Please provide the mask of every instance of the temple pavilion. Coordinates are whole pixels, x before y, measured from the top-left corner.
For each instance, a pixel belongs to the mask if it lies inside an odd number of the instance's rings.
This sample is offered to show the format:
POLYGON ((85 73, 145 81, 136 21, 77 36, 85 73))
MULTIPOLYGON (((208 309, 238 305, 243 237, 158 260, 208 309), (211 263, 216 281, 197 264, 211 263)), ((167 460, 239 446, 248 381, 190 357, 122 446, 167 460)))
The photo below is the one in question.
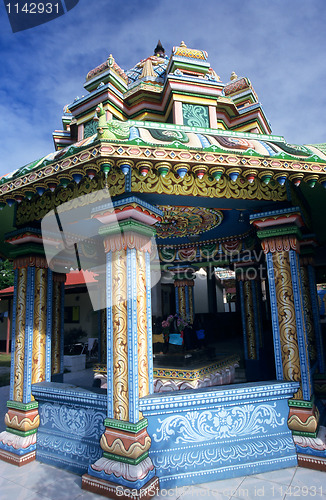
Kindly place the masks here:
POLYGON ((274 134, 250 80, 233 72, 225 84, 210 65, 207 52, 179 43, 168 56, 160 41, 152 54, 124 72, 112 56, 86 75, 85 94, 64 107, 61 130, 53 132, 55 151, 0 178, 0 255, 13 261, 15 273, 11 326, 12 354, 10 392, 5 418, 6 430, 0 434, 0 459, 21 466, 35 459, 82 474, 84 488, 112 498, 149 498, 161 489, 289 467, 298 465, 326 470, 326 430, 324 426, 325 360, 316 283, 324 273, 326 235, 321 216, 326 207, 326 145, 294 145, 274 134), (63 383, 64 297, 66 274, 73 270, 93 272, 97 279, 88 290, 98 317, 99 357, 107 388, 85 388, 63 383), (175 313, 183 323, 193 324, 199 311, 210 315, 204 330, 210 339, 232 340, 236 328, 240 328, 246 374, 244 383, 234 383, 235 357, 212 357, 208 363, 153 366, 153 335, 161 335, 160 323, 175 313), (219 280, 227 282, 221 303, 219 280))

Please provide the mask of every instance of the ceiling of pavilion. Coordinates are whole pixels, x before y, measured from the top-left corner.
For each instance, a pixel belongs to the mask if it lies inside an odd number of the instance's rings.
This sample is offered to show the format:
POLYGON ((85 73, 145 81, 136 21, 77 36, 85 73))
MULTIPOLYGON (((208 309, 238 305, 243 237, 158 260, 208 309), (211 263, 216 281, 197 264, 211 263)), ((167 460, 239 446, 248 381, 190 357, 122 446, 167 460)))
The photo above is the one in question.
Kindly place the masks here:
MULTIPOLYGON (((226 209, 212 208, 205 206, 200 207, 188 206, 158 205, 164 214, 162 223, 157 225, 157 241, 159 245, 176 245, 180 246, 192 243, 198 243, 215 240, 220 240, 232 237, 241 236, 248 233, 252 229, 249 220, 249 215, 252 211, 245 208, 241 209, 234 209, 230 208, 226 209)), ((201 202, 204 206, 206 201, 201 199, 201 202)))
POLYGON ((173 238, 181 238, 189 235, 194 236, 198 236, 220 225, 223 220, 223 214, 221 211, 200 207, 170 206, 159 206, 157 207, 163 211, 163 217, 161 222, 156 224, 158 238, 164 239, 173 238))

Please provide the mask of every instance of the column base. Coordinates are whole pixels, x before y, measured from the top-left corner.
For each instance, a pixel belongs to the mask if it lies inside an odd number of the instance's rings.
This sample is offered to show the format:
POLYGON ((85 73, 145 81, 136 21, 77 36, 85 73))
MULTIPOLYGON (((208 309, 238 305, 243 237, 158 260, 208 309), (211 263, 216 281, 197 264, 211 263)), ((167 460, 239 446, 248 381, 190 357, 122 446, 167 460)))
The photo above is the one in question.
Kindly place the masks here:
POLYGON ((22 466, 35 460, 36 458, 36 451, 33 451, 23 455, 19 455, 2 449, 0 449, 0 460, 2 460, 8 463, 18 466, 22 466))
POLYGON ((126 487, 115 483, 91 476, 85 473, 82 477, 82 489, 114 499, 123 499, 136 500, 140 499, 145 500, 149 499, 159 493, 159 479, 155 476, 138 490, 136 489, 126 487))
POLYGON ((326 460, 325 458, 309 455, 304 455, 298 454, 298 466, 315 470, 326 472, 326 460))
POLYGON ((326 427, 320 426, 318 434, 315 438, 307 436, 302 436, 294 435, 293 437, 296 448, 298 455, 298 465, 300 466, 318 470, 326 471, 326 427))
POLYGON ((147 432, 147 427, 148 423, 147 419, 143 419, 135 423, 107 418, 105 421, 105 432, 102 436, 100 445, 103 450, 103 456, 93 464, 89 465, 87 474, 83 475, 82 480, 82 487, 86 489, 110 497, 121 498, 147 499, 157 494, 159 488, 159 484, 152 461, 147 454, 151 444, 151 440, 147 432))
POLYGON ((292 431, 294 435, 304 436, 313 438, 317 437, 320 416, 319 411, 314 402, 314 397, 311 401, 293 400, 289 400, 289 408, 290 406, 288 421, 288 426, 292 431))
POLYGON ((26 436, 18 434, 11 432, 7 430, 0 433, 0 451, 8 452, 19 457, 24 456, 31 453, 36 451, 36 433, 34 432, 26 436))
POLYGON ((8 410, 5 416, 5 423, 7 426, 6 430, 0 433, 0 459, 13 464, 20 466, 35 460, 36 452, 37 430, 40 419, 38 412, 38 403, 34 401, 28 403, 24 403, 13 401, 7 401, 8 410))

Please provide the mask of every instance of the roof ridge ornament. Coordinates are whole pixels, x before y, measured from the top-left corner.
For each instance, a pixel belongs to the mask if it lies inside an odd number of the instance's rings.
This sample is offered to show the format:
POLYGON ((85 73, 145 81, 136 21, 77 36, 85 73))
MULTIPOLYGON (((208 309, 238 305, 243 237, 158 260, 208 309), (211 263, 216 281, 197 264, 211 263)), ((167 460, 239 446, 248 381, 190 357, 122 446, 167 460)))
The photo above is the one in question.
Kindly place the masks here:
POLYGON ((107 60, 108 66, 111 67, 114 65, 115 60, 112 54, 110 54, 107 60))
POLYGON ((165 50, 160 40, 159 39, 156 48, 154 50, 154 55, 158 57, 164 57, 165 55, 165 50))

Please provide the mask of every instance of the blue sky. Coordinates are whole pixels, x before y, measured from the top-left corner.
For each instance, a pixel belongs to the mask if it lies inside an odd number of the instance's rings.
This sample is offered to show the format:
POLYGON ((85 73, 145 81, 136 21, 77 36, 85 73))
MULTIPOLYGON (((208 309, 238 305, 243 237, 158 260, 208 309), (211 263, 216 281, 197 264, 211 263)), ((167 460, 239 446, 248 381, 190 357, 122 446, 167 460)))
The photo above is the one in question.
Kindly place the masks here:
POLYGON ((223 82, 228 81, 232 71, 251 80, 271 124, 274 134, 283 135, 289 143, 304 144, 326 142, 326 95, 325 91, 326 73, 326 31, 325 26, 326 0, 311 0, 193 0, 80 0, 77 6, 63 16, 46 24, 22 32, 12 33, 3 3, 0 4, 0 51, 1 55, 0 112, 0 176, 44 155, 53 151, 52 131, 61 127, 62 107, 85 93, 83 86, 87 72, 103 62, 111 52, 122 69, 129 69, 141 59, 151 55, 159 37, 169 56, 173 46, 184 40, 189 47, 207 50, 211 64, 223 82))

